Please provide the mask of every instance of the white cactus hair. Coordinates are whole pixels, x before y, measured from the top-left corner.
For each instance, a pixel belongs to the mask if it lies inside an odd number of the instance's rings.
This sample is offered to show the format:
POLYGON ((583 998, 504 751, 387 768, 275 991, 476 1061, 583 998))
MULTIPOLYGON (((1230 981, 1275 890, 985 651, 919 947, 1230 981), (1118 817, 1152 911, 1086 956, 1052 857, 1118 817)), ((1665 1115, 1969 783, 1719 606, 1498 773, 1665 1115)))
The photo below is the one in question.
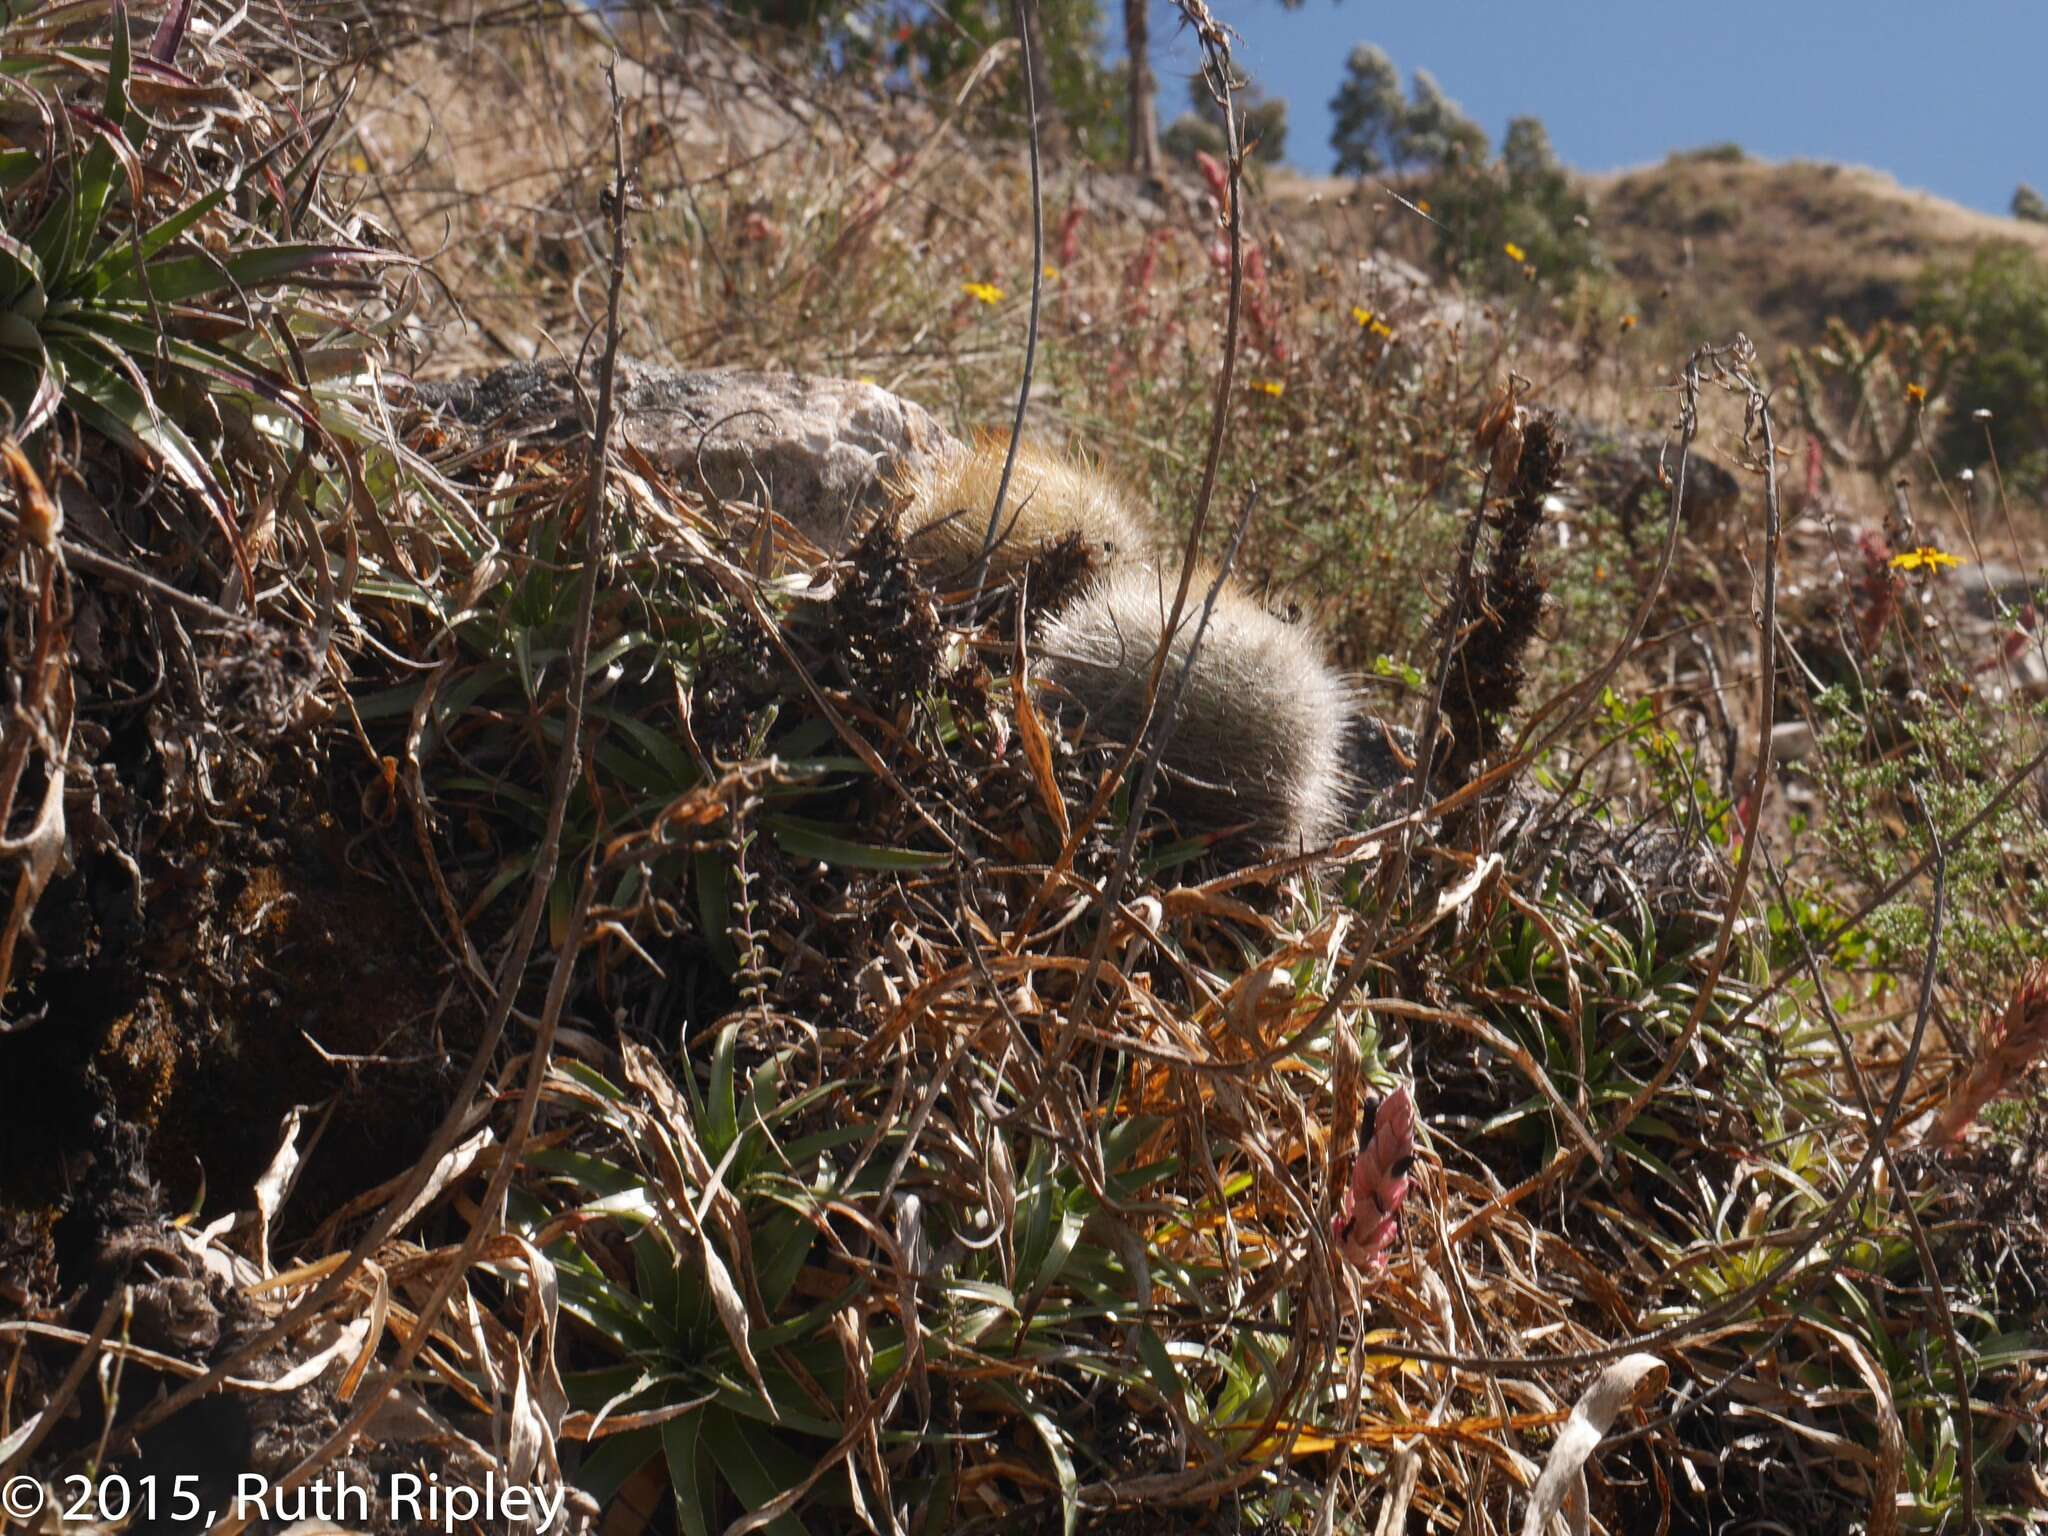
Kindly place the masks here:
MULTIPOLYGON (((1278 618, 1254 598, 1227 583, 1220 589, 1166 741, 1155 803, 1184 836, 1211 836, 1229 856, 1286 854, 1324 846, 1344 831, 1355 799, 1349 766, 1362 705, 1352 682, 1329 666, 1316 631, 1278 618)), ((1016 457, 988 575, 1001 582, 1062 541, 1078 540, 1089 576, 1041 629, 1035 673, 1083 718, 1092 737, 1126 745, 1143 724, 1145 683, 1170 610, 1178 569, 1164 564, 1150 511, 1083 458, 1025 443, 1016 457)), ((906 550, 934 585, 943 588, 966 580, 981 554, 1007 453, 1007 439, 986 435, 925 468, 898 489, 904 501, 898 525, 906 550)), ((1188 658, 1211 577, 1199 580, 1173 641, 1158 700, 1162 711, 1188 658)))
MULTIPOLYGON (((1283 854, 1324 846, 1345 830, 1353 798, 1347 764, 1362 705, 1354 685, 1328 664, 1316 632, 1273 615, 1257 600, 1226 584, 1218 593, 1165 750, 1157 803, 1187 836, 1243 829, 1234 840, 1283 854)), ((1171 610, 1175 577, 1149 565, 1131 563, 1110 567, 1047 625, 1039 644, 1042 673, 1085 714, 1092 734, 1127 743, 1142 724, 1146 676, 1171 610)), ((1200 625, 1206 580, 1197 584, 1175 633, 1155 712, 1164 708, 1200 625)))
MULTIPOLYGON (((1141 557, 1149 551, 1148 517, 1114 482, 1077 457, 1026 445, 1020 449, 1005 499, 997 544, 990 561, 990 577, 1000 581, 1070 534, 1077 536, 1094 566, 1141 557)), ((899 522, 904 543, 914 559, 941 583, 969 572, 982 550, 1007 453, 1007 441, 987 436, 931 466, 908 486, 909 502, 899 522)))

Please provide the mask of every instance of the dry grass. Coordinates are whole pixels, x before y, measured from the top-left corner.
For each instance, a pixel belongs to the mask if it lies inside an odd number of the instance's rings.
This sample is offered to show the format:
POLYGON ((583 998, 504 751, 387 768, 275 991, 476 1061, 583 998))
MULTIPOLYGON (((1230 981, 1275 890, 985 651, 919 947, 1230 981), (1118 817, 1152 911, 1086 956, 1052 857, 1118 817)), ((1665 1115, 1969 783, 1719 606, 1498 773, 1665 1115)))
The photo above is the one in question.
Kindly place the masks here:
MULTIPOLYGON (((2048 233, 2038 224, 1984 214, 1899 184, 1884 172, 1835 164, 1676 154, 1658 165, 1579 178, 1592 201, 1595 229, 1616 277, 1598 293, 1565 299, 1561 318, 1582 325, 1574 307, 1590 302, 1609 326, 1624 311, 1638 317, 1640 328, 1617 343, 1640 358, 1675 354, 1705 338, 1748 334, 1774 374, 1787 347, 1818 344, 1830 317, 1840 317, 1860 333, 1879 320, 1910 320, 1922 275, 1934 263, 1967 264, 1974 249, 1991 240, 2014 243, 2048 257, 2048 233)), ((1309 241, 1383 243, 1414 260, 1424 260, 1429 243, 1396 203, 1352 182, 1282 173, 1271 176, 1266 189, 1279 219, 1309 241)), ((1639 388, 1603 387, 1591 398, 1599 420, 1649 425, 1659 418, 1639 388)), ((1567 339, 1553 320, 1542 328, 1552 345, 1567 339)))

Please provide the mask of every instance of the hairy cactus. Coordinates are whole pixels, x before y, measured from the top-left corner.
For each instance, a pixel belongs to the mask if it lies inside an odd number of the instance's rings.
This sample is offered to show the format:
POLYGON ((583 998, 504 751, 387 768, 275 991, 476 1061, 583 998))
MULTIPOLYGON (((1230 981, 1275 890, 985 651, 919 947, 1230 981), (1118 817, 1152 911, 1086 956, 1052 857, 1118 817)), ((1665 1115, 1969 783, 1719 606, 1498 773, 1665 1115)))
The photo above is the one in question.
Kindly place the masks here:
POLYGON ((1810 349, 1794 348, 1788 353, 1799 411, 1808 430, 1835 462, 1887 476, 1913 448, 1922 419, 1932 425, 1946 406, 1946 388, 1966 348, 1944 327, 1921 328, 1881 321, 1859 338, 1840 318, 1831 318, 1825 343, 1810 349), (1835 404, 1847 400, 1847 410, 1839 416, 1833 415, 1835 404))

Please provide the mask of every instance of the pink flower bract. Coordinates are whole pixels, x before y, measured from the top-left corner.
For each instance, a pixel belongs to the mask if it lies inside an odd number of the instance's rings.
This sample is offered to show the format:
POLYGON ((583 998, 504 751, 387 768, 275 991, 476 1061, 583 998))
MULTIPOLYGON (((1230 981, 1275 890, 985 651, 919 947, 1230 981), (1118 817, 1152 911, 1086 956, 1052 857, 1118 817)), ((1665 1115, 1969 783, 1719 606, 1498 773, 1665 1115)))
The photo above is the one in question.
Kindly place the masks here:
POLYGON ((1332 1222, 1332 1236, 1345 1260, 1365 1274, 1375 1274, 1385 1263, 1386 1255, 1399 1233, 1399 1212, 1405 1200, 1414 1153, 1415 1110, 1409 1089, 1403 1084, 1382 1102, 1366 1101, 1360 1129, 1360 1144, 1338 1212, 1332 1222))

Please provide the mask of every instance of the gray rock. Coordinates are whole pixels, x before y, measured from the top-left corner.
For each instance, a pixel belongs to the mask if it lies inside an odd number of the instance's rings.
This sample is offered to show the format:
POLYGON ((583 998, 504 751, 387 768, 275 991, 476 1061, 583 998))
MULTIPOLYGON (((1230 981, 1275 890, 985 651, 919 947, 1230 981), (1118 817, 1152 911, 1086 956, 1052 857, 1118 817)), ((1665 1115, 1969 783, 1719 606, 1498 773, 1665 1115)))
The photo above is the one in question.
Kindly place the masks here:
POLYGON ((2048 573, 2034 573, 2002 562, 1987 561, 1980 565, 1964 564, 1944 574, 1944 584, 1957 595, 1964 612, 1989 624, 2003 626, 2026 620, 2029 607, 2038 610, 2048 603, 2048 573))
POLYGON ((2044 647, 2041 631, 2048 608, 2048 575, 1996 561, 1987 561, 1979 565, 1965 564, 1943 573, 1941 580, 1950 595, 1950 614, 1961 655, 1980 676, 1982 686, 2009 689, 2024 699, 2048 697, 2048 647, 2044 647))
MULTIPOLYGON (((1660 457, 1665 474, 1675 480, 1679 459, 1677 438, 1657 431, 1612 428, 1573 418, 1563 423, 1572 449, 1567 499, 1582 505, 1602 505, 1615 515, 1630 543, 1661 541, 1670 504, 1659 480, 1660 457)), ((1739 506, 1744 483, 1695 441, 1687 466, 1684 520, 1689 528, 1704 528, 1722 520, 1739 506)))
POLYGON ((1801 761, 1813 755, 1816 745, 1813 727, 1803 719, 1776 722, 1772 731, 1772 749, 1774 762, 1782 765, 1801 761))
MULTIPOLYGON (((622 361, 617 372, 622 436, 654 462, 677 473, 681 483, 716 497, 771 509, 823 547, 837 550, 870 515, 890 503, 890 486, 923 470, 960 445, 923 408, 870 384, 800 375, 732 370, 684 371, 622 361)), ((583 430, 570 368, 561 364, 515 364, 483 376, 413 386, 415 404, 477 442, 513 437, 557 442, 583 430)))

